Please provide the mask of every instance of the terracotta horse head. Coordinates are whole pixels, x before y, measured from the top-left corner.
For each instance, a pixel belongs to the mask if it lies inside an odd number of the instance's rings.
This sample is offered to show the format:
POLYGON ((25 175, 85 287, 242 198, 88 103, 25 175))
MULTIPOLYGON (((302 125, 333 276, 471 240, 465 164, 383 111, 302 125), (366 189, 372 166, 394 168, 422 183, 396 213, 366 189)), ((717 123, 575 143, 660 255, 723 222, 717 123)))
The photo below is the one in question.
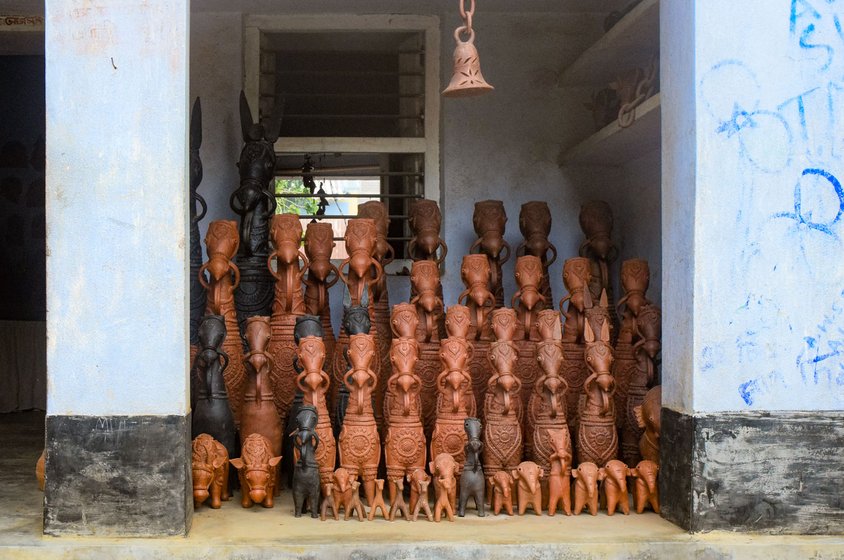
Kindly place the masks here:
POLYGON ((428 260, 414 261, 411 270, 411 283, 417 295, 412 298, 410 303, 414 304, 425 321, 425 342, 430 342, 434 328, 434 316, 443 306, 442 299, 438 296, 437 291, 440 284, 439 268, 436 262, 428 260))
POLYGON ((413 260, 433 260, 440 265, 444 260, 447 253, 447 246, 440 236, 442 218, 438 204, 434 200, 420 199, 413 203, 410 209, 409 218, 409 224, 413 235, 408 247, 408 252, 413 260), (440 247, 442 250, 439 256, 435 254, 440 247))

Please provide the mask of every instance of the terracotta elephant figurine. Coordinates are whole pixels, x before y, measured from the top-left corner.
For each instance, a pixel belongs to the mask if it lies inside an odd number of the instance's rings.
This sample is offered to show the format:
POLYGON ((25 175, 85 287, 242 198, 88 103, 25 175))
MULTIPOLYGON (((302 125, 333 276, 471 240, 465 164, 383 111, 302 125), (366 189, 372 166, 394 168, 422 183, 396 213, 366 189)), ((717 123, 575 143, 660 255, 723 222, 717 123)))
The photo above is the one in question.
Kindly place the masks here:
POLYGON ((591 515, 597 515, 598 509, 598 482, 604 480, 606 476, 605 470, 590 462, 581 462, 577 469, 572 469, 572 476, 576 479, 575 488, 575 500, 574 515, 579 515, 585 506, 588 506, 591 515))
POLYGON ((629 515, 629 504, 627 482, 627 477, 631 475, 631 471, 624 462, 617 460, 611 460, 605 465, 604 469, 606 476, 602 488, 606 502, 607 512, 608 515, 613 515, 617 506, 624 515, 629 515))
POLYGON ((503 508, 509 516, 513 516, 513 505, 512 498, 514 483, 513 478, 509 472, 502 470, 487 478, 492 491, 492 507, 494 515, 498 515, 503 508))
POLYGON ((271 444, 267 438, 259 434, 251 434, 242 443, 241 458, 234 458, 229 461, 238 471, 241 485, 242 499, 242 506, 247 509, 255 503, 259 503, 266 508, 273 508, 273 499, 275 487, 277 483, 275 468, 281 460, 281 456, 273 456, 271 444))
POLYGON ((211 508, 216 509, 221 508, 221 501, 226 501, 230 499, 228 487, 229 459, 228 454, 224 446, 207 434, 200 434, 192 442, 192 471, 194 506, 198 508, 203 503, 210 498, 209 504, 211 508))
POLYGON ((456 476, 459 470, 459 466, 450 453, 439 453, 429 465, 429 469, 435 481, 435 488, 438 501, 442 490, 448 491, 448 499, 451 505, 452 511, 456 509, 457 487, 456 480, 456 476), (454 484, 448 485, 440 484, 444 479, 454 480, 454 484))
POLYGON ((435 482, 437 494, 437 499, 434 510, 434 521, 439 522, 444 511, 449 521, 454 522, 454 508, 449 495, 456 494, 456 479, 453 477, 439 477, 435 478, 435 482))
POLYGON ((551 454, 550 459, 550 471, 548 481, 548 516, 554 516, 558 505, 567 516, 572 515, 571 504, 571 492, 570 488, 571 476, 571 453, 564 449, 562 453, 558 450, 551 454))
POLYGON ((322 492, 323 496, 320 508, 320 520, 325 521, 327 517, 327 509, 330 507, 334 520, 339 520, 339 515, 337 503, 335 501, 333 493, 333 482, 329 482, 322 485, 322 492))
POLYGON ((542 494, 540 480, 542 474, 542 470, 535 462, 529 461, 524 461, 511 471, 513 477, 517 480, 518 515, 523 515, 527 509, 528 505, 532 506, 536 515, 542 515, 542 494))
POLYGON ((637 513, 642 513, 647 505, 650 505, 654 512, 660 513, 659 500, 659 492, 657 482, 657 477, 659 469, 658 465, 652 461, 648 460, 642 460, 635 468, 631 469, 631 475, 635 480, 633 491, 634 504, 637 513))

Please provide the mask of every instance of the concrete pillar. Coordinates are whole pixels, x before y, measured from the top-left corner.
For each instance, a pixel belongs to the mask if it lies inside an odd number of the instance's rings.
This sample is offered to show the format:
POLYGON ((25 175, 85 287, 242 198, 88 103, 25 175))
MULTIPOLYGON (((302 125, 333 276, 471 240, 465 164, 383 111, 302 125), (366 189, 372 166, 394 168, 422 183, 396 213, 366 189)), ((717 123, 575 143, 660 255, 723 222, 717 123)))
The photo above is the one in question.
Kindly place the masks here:
POLYGON ((49 534, 147 535, 186 534, 192 514, 189 464, 190 426, 187 394, 188 337, 187 254, 188 0, 99 0, 46 1, 47 210, 48 340, 47 482, 44 531, 49 534))
POLYGON ((844 528, 844 460, 844 267, 841 263, 844 207, 844 104, 844 35, 841 30, 844 8, 840 3, 811 0, 709 0, 705 2, 661 2, 663 153, 663 207, 664 395, 661 485, 664 516, 696 532, 717 529, 797 533, 840 533, 844 528))

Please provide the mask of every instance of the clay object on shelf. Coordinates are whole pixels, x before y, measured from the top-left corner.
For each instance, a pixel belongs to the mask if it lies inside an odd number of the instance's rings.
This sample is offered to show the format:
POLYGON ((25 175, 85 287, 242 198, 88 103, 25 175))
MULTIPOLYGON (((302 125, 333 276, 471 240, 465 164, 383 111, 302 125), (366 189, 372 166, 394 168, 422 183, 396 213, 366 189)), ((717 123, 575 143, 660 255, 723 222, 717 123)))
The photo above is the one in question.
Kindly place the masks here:
POLYGON ((374 299, 376 287, 380 284, 383 276, 383 270, 378 260, 374 257, 377 246, 377 228, 375 220, 367 218, 357 218, 348 220, 346 232, 344 237, 345 245, 348 256, 338 267, 341 279, 347 287, 351 304, 356 306, 365 305, 374 299), (343 271, 348 265, 348 273, 343 271))
MULTIPOLYGON (((382 272, 374 286, 373 295, 370 305, 378 349, 377 359, 381 362, 376 370, 379 376, 379 383, 375 391, 375 407, 376 421, 382 433, 384 428, 383 417, 383 405, 386 382, 391 374, 391 367, 389 354, 392 332, 390 323, 391 315, 387 285, 387 276, 383 272, 384 267, 394 260, 394 251, 387 239, 389 224, 389 218, 387 208, 383 202, 373 200, 361 204, 358 208, 358 218, 371 219, 375 222, 376 230, 375 246, 373 257, 380 264, 382 272)), ((372 274, 377 277, 378 271, 373 269, 372 274)))
POLYGON ((592 516, 597 515, 598 511, 598 482, 604 480, 606 473, 595 464, 591 462, 582 462, 576 469, 572 469, 571 474, 575 481, 575 501, 573 514, 578 515, 582 512, 585 506, 587 506, 592 516))
POLYGON ((194 507, 197 508, 208 499, 210 508, 217 509, 221 507, 221 501, 226 501, 230 499, 228 486, 229 456, 224 446, 207 434, 200 434, 192 441, 192 459, 191 464, 194 507))
POLYGON ((508 261, 511 253, 510 245, 503 239, 507 218, 502 200, 486 200, 475 203, 473 218, 473 226, 478 239, 471 245, 469 253, 477 252, 486 256, 490 266, 490 274, 488 288, 493 295, 495 308, 503 307, 504 303, 501 266, 508 261))
POLYGON ((281 456, 273 456, 270 440, 259 434, 251 434, 244 439, 241 449, 241 457, 229 459, 231 464, 237 469, 240 482, 242 496, 241 501, 242 508, 250 508, 255 502, 266 508, 272 508, 275 491, 277 466, 281 460, 281 456))
POLYGON ((200 98, 196 97, 191 113, 189 143, 190 235, 189 262, 190 266, 190 321, 189 340, 191 345, 198 345, 198 328, 206 306, 206 297, 205 290, 199 279, 199 271, 202 265, 202 254, 199 229, 198 224, 206 214, 207 206, 203 197, 196 192, 204 174, 199 151, 202 140, 202 123, 200 98))
POLYGON ((369 507, 368 520, 370 521, 374 520, 377 510, 380 510, 382 516, 385 520, 389 520, 389 514, 383 497, 384 485, 384 479, 375 479, 375 489, 374 500, 369 503, 369 507))
POLYGON ((537 320, 538 330, 543 339, 536 343, 536 358, 542 373, 537 379, 528 403, 527 426, 530 436, 528 443, 532 448, 532 457, 546 475, 552 466, 551 456, 558 451, 558 447, 569 456, 568 464, 570 465, 572 454, 570 432, 567 420, 567 407, 566 394, 569 386, 561 375, 561 369, 563 362, 563 346, 560 340, 561 330, 558 312, 548 309, 540 312, 537 320))
POLYGON ((615 389, 615 383, 611 373, 612 358, 612 347, 609 342, 609 325, 605 323, 600 333, 594 334, 588 321, 585 326, 586 349, 583 355, 591 374, 584 383, 585 397, 581 399, 579 410, 579 422, 577 432, 577 457, 579 463, 588 462, 604 464, 618 456, 618 440, 615 405, 612 396, 615 389))
POLYGON ((339 513, 333 492, 333 482, 328 482, 322 485, 322 501, 320 507, 320 520, 325 521, 327 518, 327 511, 330 507, 334 520, 339 520, 339 513))
POLYGON ((335 470, 332 477, 332 486, 334 497, 334 502, 338 512, 342 508, 344 511, 344 517, 347 521, 351 515, 352 485, 351 487, 352 477, 347 469, 340 467, 335 470))
POLYGON ((485 446, 484 467, 487 474, 494 474, 499 471, 513 469, 521 462, 523 451, 523 436, 522 432, 523 408, 521 396, 521 381, 516 368, 518 356, 512 340, 516 327, 516 317, 514 309, 502 308, 492 312, 491 326, 499 340, 490 344, 488 356, 492 369, 492 374, 487 383, 487 390, 484 402, 484 442, 485 446))
POLYGON ((579 248, 579 256, 590 259, 591 277, 589 283, 589 289, 593 299, 597 301, 603 289, 607 291, 612 322, 617 333, 618 320, 613 293, 613 283, 610 277, 609 266, 618 257, 618 250, 611 238, 613 223, 613 216, 609 205, 603 201, 590 201, 582 204, 579 216, 580 227, 586 238, 579 248))
POLYGON ((638 426, 644 430, 639 445, 641 455, 644 459, 649 460, 657 464, 660 463, 659 453, 660 445, 661 386, 660 384, 647 392, 641 405, 633 408, 638 421, 638 426))
POLYGON ((450 493, 455 491, 456 481, 454 478, 435 478, 435 484, 437 496, 434 511, 434 521, 439 522, 444 511, 449 522, 454 522, 454 509, 451 502, 448 497, 450 493))
POLYGON ((464 422, 467 442, 465 446, 465 461, 460 477, 458 516, 464 517, 466 506, 470 497, 473 499, 479 517, 485 517, 485 484, 486 480, 481 461, 481 454, 483 450, 483 443, 481 439, 482 429, 481 422, 476 418, 466 418, 464 422))
POLYGON ((560 300, 559 307, 564 319, 562 341, 566 343, 581 343, 583 339, 583 329, 586 309, 592 307, 593 299, 589 287, 592 278, 591 267, 588 259, 584 257, 576 257, 565 260, 563 267, 563 281, 568 293, 560 300))
POLYGON ((303 405, 296 414, 296 428, 290 435, 293 441, 295 458, 292 489, 294 504, 294 516, 299 518, 305 510, 305 502, 310 510, 312 518, 317 518, 319 514, 320 478, 320 469, 316 459, 316 451, 321 443, 316 431, 318 420, 317 409, 310 405, 303 405))
POLYGON ((642 513, 648 505, 655 513, 660 513, 659 498, 659 490, 657 482, 659 467, 654 461, 644 460, 637 464, 635 468, 630 469, 631 475, 634 479, 633 494, 633 502, 637 513, 642 513))
POLYGON ((319 336, 309 335, 300 338, 298 342, 297 355, 298 366, 301 370, 296 376, 296 384, 303 396, 303 405, 312 406, 316 410, 318 422, 315 429, 321 445, 315 450, 315 457, 319 468, 321 484, 326 484, 331 481, 336 461, 336 443, 328 413, 328 407, 326 395, 330 386, 330 378, 323 368, 326 351, 322 340, 319 336))
POLYGON ((205 238, 206 250, 210 260, 202 265, 199 278, 206 290, 207 298, 206 314, 220 315, 224 317, 227 334, 222 348, 228 356, 230 362, 224 374, 224 378, 236 424, 240 422, 240 397, 242 393, 242 386, 246 378, 244 363, 244 351, 235 306, 234 288, 239 285, 241 277, 239 269, 231 260, 237 252, 239 244, 236 221, 218 220, 209 223, 205 238), (208 274, 207 283, 205 275, 206 270, 208 274))
POLYGON ((639 338, 633 347, 633 353, 637 363, 629 382, 625 419, 622 429, 622 438, 632 444, 628 448, 630 457, 625 458, 629 464, 636 464, 641 458, 638 445, 634 447, 632 443, 640 441, 644 433, 644 428, 639 426, 636 409, 641 406, 650 387, 657 383, 656 359, 661 349, 661 312, 658 306, 651 304, 645 304, 637 316, 637 334, 639 338))
POLYGON ((370 365, 376 353, 376 345, 373 335, 358 334, 349 336, 348 356, 351 366, 344 376, 343 381, 349 392, 348 408, 345 412, 342 428, 339 438, 339 454, 341 466, 348 470, 353 478, 362 477, 367 502, 371 504, 375 493, 375 482, 381 454, 381 444, 373 410, 373 393, 379 380, 370 365))
POLYGON ((593 122, 596 131, 600 130, 617 119, 620 104, 616 90, 610 87, 606 87, 593 92, 590 97, 590 101, 584 104, 585 108, 592 113, 593 122))
POLYGON ((304 278, 305 287, 304 296, 307 313, 320 317, 323 328, 323 341, 325 345, 327 359, 324 369, 329 372, 333 371, 333 364, 335 337, 331 319, 329 289, 334 286, 339 279, 339 273, 336 266, 331 261, 331 255, 335 246, 333 229, 331 224, 327 222, 312 222, 306 226, 304 241, 304 252, 309 261, 307 274, 304 278))
POLYGON ((570 487, 571 477, 571 463, 572 457, 568 432, 563 436, 561 431, 551 438, 552 452, 548 459, 550 463, 550 471, 548 475, 548 516, 554 516, 558 505, 567 516, 572 515, 571 504, 571 491, 570 487))
POLYGON ((529 505, 532 507, 536 515, 542 515, 542 491, 540 480, 542 473, 542 469, 535 463, 531 461, 523 461, 514 469, 511 472, 517 483, 518 515, 523 515, 529 505))
POLYGON ((617 507, 625 515, 629 515, 629 502, 627 484, 627 477, 631 475, 631 471, 625 463, 619 460, 610 460, 602 469, 605 473, 605 479, 602 485, 608 515, 613 515, 617 507))
POLYGON ((350 511, 357 515, 359 521, 363 522, 366 518, 364 508, 361 502, 359 492, 360 482, 354 479, 350 482, 351 488, 351 495, 348 508, 346 510, 347 515, 344 519, 348 519, 348 512, 350 511))
POLYGON ((414 261, 411 270, 411 277, 412 296, 410 303, 415 305, 419 320, 417 338, 421 343, 437 342, 445 335, 444 316, 444 305, 441 295, 442 285, 441 285, 438 265, 432 261, 414 261))
POLYGON ((421 473, 426 477, 415 477, 413 489, 415 488, 417 495, 421 497, 409 508, 412 510, 411 519, 413 521, 417 521, 420 511, 424 512, 429 522, 434 520, 432 511, 428 502, 428 490, 430 483, 430 478, 423 472, 421 473))
POLYGON ((617 387, 615 398, 617 410, 625 412, 619 415, 618 421, 621 433, 621 451, 623 459, 629 464, 636 464, 639 459, 639 441, 635 439, 635 430, 625 424, 631 420, 626 412, 630 381, 636 373, 638 364, 632 348, 639 338, 635 320, 643 306, 650 303, 645 294, 649 284, 649 269, 647 261, 640 259, 628 259, 621 264, 621 284, 625 293, 618 303, 621 320, 619 332, 615 346, 613 372, 617 387))
MULTIPOLYGON (((457 477, 460 467, 451 455, 447 453, 442 453, 435 456, 433 460, 429 463, 429 470, 434 481, 436 497, 438 501, 441 499, 441 492, 444 488, 447 493, 447 500, 451 507, 452 512, 456 509, 457 487, 457 477), (439 483, 446 479, 450 480, 453 483, 447 486, 443 486, 439 483)), ((439 521, 435 511, 435 520, 439 521)))
POLYGON ((519 320, 520 334, 519 338, 526 339, 537 339, 534 330, 534 323, 538 312, 545 308, 549 301, 539 290, 542 279, 542 265, 539 257, 528 255, 516 258, 515 278, 518 289, 511 299, 511 307, 517 310, 519 320))
POLYGON ((407 504, 404 500, 404 478, 399 478, 392 482, 395 486, 395 491, 391 492, 388 520, 393 521, 400 515, 406 520, 410 522, 410 511, 407 504))
POLYGON ((246 338, 250 348, 244 359, 247 372, 247 380, 244 385, 243 402, 241 416, 241 444, 246 436, 256 433, 263 435, 269 440, 274 457, 282 454, 282 440, 281 419, 274 403, 270 377, 273 361, 272 357, 267 351, 271 335, 270 318, 262 316, 254 316, 247 319, 246 328, 246 338))
POLYGON ((616 91, 619 100, 618 123, 623 128, 631 126, 635 120, 635 108, 642 104, 645 100, 652 96, 658 88, 658 58, 653 55, 650 62, 646 68, 636 67, 617 77, 616 81, 609 83, 610 87, 616 91))
POLYGON ((502 470, 492 475, 487 477, 487 483, 490 488, 492 493, 491 504, 494 515, 498 515, 503 508, 508 515, 514 516, 512 500, 513 496, 515 481, 509 472, 502 470))
POLYGON ((519 219, 519 227, 524 239, 522 243, 516 249, 516 256, 530 255, 540 258, 541 262, 542 272, 539 288, 541 294, 545 297, 548 304, 553 301, 548 272, 548 268, 556 261, 557 255, 556 247, 549 240, 552 221, 550 210, 547 203, 542 201, 533 201, 522 204, 519 219))
POLYGON ((196 406, 192 414, 192 435, 195 437, 203 433, 208 434, 223 445, 226 449, 229 457, 236 453, 237 447, 235 422, 224 381, 225 370, 229 364, 229 358, 223 349, 224 341, 227 336, 226 327, 223 317, 218 315, 206 315, 200 324, 199 331, 200 350, 195 357, 190 375, 197 377, 197 397, 196 406))
POLYGON ((472 388, 472 380, 467 365, 472 356, 472 348, 466 339, 450 337, 440 341, 441 372, 437 375, 436 382, 437 395, 435 403, 435 418, 434 427, 430 440, 430 457, 436 457, 442 453, 450 454, 461 468, 465 459, 465 447, 467 440, 464 421, 476 414, 476 404, 472 388))
MULTIPOLYGON (((356 334, 369 334, 371 330, 371 321, 368 307, 351 304, 346 291, 343 304, 343 318, 339 335, 335 344, 332 377, 331 389, 332 393, 331 404, 329 411, 334 428, 335 436, 339 436, 348 402, 349 392, 343 380, 346 373, 351 366, 348 357, 349 336, 356 334)), ((372 367, 380 367, 380 362, 373 361, 372 367)))
POLYGON ((391 502, 395 501, 398 490, 398 481, 418 469, 425 469, 425 437, 421 417, 421 401, 420 396, 422 385, 414 370, 418 351, 416 339, 406 337, 393 339, 390 355, 394 371, 388 380, 385 398, 385 418, 387 426, 384 444, 387 477, 390 483, 391 502))
POLYGON ((442 216, 438 205, 435 201, 426 199, 418 199, 410 207, 408 221, 412 236, 408 246, 408 254, 413 261, 430 260, 435 261, 438 265, 444 262, 447 252, 447 245, 440 236, 442 220, 442 216))
POLYGON ((245 319, 254 315, 270 315, 273 296, 273 279, 265 264, 269 252, 268 235, 270 218, 275 214, 276 199, 269 185, 274 176, 276 157, 273 145, 280 132, 280 116, 271 118, 268 127, 253 121, 251 110, 242 91, 239 99, 241 132, 244 144, 237 164, 240 178, 239 186, 230 197, 230 207, 240 218, 239 237, 241 247, 236 261, 242 272, 242 281, 235 292, 238 319, 245 326, 245 319))
POLYGON ((472 329, 469 335, 476 340, 480 340, 482 336, 489 338, 486 326, 488 313, 494 308, 495 302, 494 296, 489 289, 490 275, 490 265, 485 255, 474 255, 470 254, 463 257, 461 269, 461 276, 466 289, 458 296, 458 303, 465 304, 469 308, 472 329))

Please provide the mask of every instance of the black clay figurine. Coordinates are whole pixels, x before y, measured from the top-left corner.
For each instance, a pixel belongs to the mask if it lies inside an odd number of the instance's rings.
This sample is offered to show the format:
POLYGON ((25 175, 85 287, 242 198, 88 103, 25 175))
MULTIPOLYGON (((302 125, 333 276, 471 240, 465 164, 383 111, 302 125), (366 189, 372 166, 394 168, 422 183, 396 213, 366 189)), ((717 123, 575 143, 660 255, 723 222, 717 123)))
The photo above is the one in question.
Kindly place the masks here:
POLYGON ((298 459, 294 465, 292 490, 294 502, 295 517, 300 517, 303 513, 306 500, 313 518, 319 517, 319 506, 320 488, 319 467, 315 457, 315 451, 320 442, 315 429, 317 425, 318 417, 316 408, 310 405, 302 405, 296 416, 297 427, 291 435, 298 459))
POLYGON ((199 279, 199 271, 202 265, 202 254, 198 224, 206 214, 207 206, 202 196, 197 193, 197 189, 203 177, 203 169, 199 151, 202 140, 202 123, 200 98, 196 98, 191 114, 189 144, 190 152, 190 164, 189 183, 191 200, 190 205, 190 251, 189 255, 190 267, 190 320, 189 341, 191 345, 197 345, 199 341, 198 329, 206 306, 206 294, 203 286, 199 279))
POLYGON ((484 445, 481 439, 481 422, 476 418, 466 418, 464 422, 464 427, 467 437, 467 443, 465 447, 465 454, 466 458, 460 478, 460 490, 458 506, 458 516, 465 517, 465 510, 469 497, 473 498, 479 517, 485 517, 484 501, 485 479, 481 461, 481 455, 484 445))

